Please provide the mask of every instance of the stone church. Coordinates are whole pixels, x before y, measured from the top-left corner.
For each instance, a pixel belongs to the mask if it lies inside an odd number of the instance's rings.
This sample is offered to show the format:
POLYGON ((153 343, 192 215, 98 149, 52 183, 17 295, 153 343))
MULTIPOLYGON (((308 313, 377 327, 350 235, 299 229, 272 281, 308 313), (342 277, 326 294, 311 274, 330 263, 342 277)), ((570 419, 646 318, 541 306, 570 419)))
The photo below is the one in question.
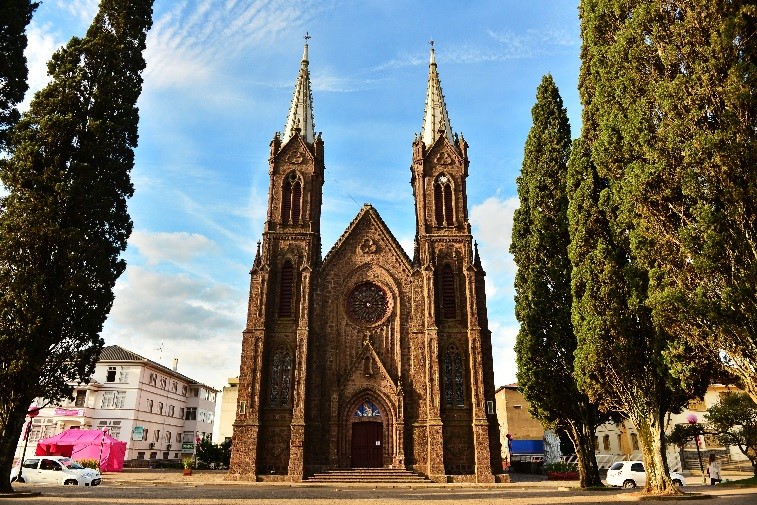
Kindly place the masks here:
POLYGON ((366 203, 330 251, 322 257, 320 227, 324 173, 324 140, 314 130, 307 43, 284 132, 275 134, 270 145, 269 169, 270 183, 265 227, 252 267, 247 321, 243 336, 238 398, 229 479, 298 481, 322 470, 375 467, 405 468, 440 482, 492 482, 501 469, 500 443, 495 408, 491 336, 488 326, 483 268, 468 220, 466 185, 469 165, 466 140, 451 131, 432 46, 422 133, 412 143, 411 184, 415 201, 416 234, 413 258, 404 251, 375 208, 366 203))

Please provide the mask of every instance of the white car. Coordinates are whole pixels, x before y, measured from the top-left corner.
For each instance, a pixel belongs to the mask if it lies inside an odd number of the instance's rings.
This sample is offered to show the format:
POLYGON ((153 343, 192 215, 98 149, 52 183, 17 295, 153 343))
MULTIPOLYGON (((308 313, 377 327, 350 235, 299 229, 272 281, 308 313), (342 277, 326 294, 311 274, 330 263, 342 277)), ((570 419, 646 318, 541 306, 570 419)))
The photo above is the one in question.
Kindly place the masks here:
MULTIPOLYGON (((621 461, 613 464, 608 471, 606 480, 608 485, 626 488, 634 488, 637 486, 644 486, 646 483, 646 472, 642 461, 621 461)), ((674 485, 681 486, 685 485, 685 480, 682 474, 671 471, 670 475, 674 485)))
POLYGON ((23 463, 23 468, 19 479, 19 467, 14 467, 11 472, 10 477, 11 482, 19 481, 23 483, 75 485, 82 486, 98 486, 101 482, 101 475, 99 471, 93 469, 85 468, 71 458, 59 456, 36 456, 26 459, 23 463))

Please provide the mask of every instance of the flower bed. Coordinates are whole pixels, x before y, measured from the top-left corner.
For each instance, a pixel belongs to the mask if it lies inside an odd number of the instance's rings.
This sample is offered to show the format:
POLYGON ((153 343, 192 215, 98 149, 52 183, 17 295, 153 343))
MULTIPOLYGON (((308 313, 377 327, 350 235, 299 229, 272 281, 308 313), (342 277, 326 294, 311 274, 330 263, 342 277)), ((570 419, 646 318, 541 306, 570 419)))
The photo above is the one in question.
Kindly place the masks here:
POLYGON ((547 473, 548 480, 578 480, 579 476, 578 472, 572 471, 551 471, 547 473))

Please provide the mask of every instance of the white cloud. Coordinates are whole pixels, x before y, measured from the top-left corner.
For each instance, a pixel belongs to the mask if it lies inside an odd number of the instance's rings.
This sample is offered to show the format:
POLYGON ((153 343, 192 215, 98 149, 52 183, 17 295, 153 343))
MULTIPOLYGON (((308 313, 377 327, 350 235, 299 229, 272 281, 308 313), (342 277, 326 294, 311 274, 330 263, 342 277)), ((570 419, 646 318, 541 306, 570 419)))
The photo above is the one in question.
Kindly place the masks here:
POLYGON ((182 87, 194 87, 210 81, 223 81, 218 75, 224 64, 260 44, 270 44, 282 34, 300 30, 313 16, 329 6, 314 1, 292 2, 260 0, 229 0, 222 4, 208 0, 198 2, 180 2, 167 12, 157 17, 149 34, 145 54, 146 61, 145 82, 159 88, 182 87))
POLYGON ((140 231, 135 231, 130 238, 129 244, 137 247, 139 251, 146 259, 148 266, 163 262, 169 262, 177 264, 185 264, 190 262, 199 255, 215 252, 215 244, 206 237, 199 234, 182 232, 170 233, 166 232, 152 233, 140 231))
POLYGON ((117 344, 168 366, 174 357, 180 357, 180 363, 192 364, 181 373, 220 389, 227 377, 238 374, 238 359, 241 347, 241 331, 244 325, 246 295, 234 288, 188 274, 163 274, 132 265, 118 281, 114 290, 116 299, 103 332, 106 345, 117 344))
POLYGON ((46 24, 41 26, 31 22, 27 29, 27 37, 28 43, 25 51, 25 55, 27 59, 29 92, 27 94, 23 103, 20 107, 21 110, 26 110, 30 104, 33 94, 44 87, 51 80, 47 74, 47 63, 53 53, 61 44, 52 34, 50 25, 46 24))
POLYGON ((474 235, 478 241, 482 258, 486 258, 485 268, 488 273, 502 273, 513 276, 516 268, 509 250, 511 239, 514 212, 519 206, 519 201, 517 197, 511 197, 503 200, 497 197, 490 197, 480 204, 472 207, 470 213, 470 220, 474 231, 474 235))
POLYGON ((55 3, 56 7, 72 16, 89 23, 94 17, 98 10, 99 4, 99 0, 57 0, 55 3))
POLYGON ((519 326, 505 323, 498 320, 489 320, 489 327, 492 334, 492 350, 494 367, 495 385, 499 386, 516 382, 516 357, 514 348, 519 326))

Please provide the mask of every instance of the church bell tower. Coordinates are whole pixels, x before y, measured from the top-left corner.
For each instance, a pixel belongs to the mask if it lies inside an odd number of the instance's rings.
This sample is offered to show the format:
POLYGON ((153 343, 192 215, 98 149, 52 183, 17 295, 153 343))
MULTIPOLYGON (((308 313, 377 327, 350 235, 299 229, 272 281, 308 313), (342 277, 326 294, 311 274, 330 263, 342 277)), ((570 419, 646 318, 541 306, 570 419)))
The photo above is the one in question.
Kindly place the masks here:
POLYGON ((236 420, 234 426, 230 478, 255 480, 257 474, 287 475, 290 480, 301 480, 304 469, 305 403, 307 368, 308 336, 311 323, 312 273, 321 259, 320 221, 324 175, 323 140, 314 130, 307 36, 301 64, 284 132, 275 134, 270 144, 269 171, 270 180, 266 223, 252 267, 247 321, 243 336, 236 420))
POLYGON ((478 482, 492 481, 493 470, 501 469, 497 421, 494 412, 494 391, 491 340, 486 313, 483 271, 477 249, 473 244, 467 208, 468 145, 463 136, 453 133, 442 90, 432 41, 423 126, 413 145, 411 180, 415 202, 416 220, 415 252, 413 260, 414 300, 422 300, 423 306, 414 307, 412 338, 426 349, 428 357, 423 376, 414 377, 415 381, 428 384, 417 407, 418 426, 422 426, 429 446, 415 449, 415 464, 429 475, 474 474, 478 482))

